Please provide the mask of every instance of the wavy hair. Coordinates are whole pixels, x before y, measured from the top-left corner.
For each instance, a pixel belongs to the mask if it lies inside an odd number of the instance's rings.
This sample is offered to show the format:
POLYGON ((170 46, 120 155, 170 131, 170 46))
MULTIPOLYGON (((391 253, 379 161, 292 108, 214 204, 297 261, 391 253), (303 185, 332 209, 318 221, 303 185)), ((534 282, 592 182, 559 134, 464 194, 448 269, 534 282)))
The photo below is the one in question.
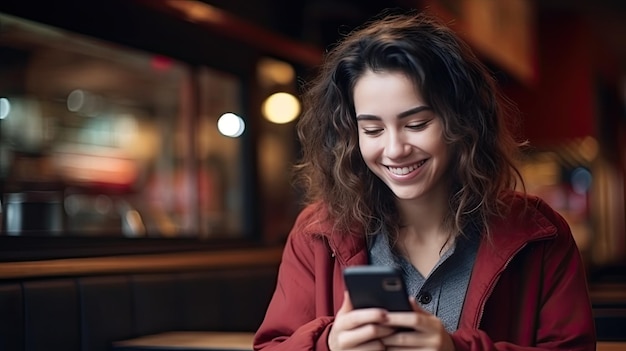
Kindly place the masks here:
POLYGON ((514 190, 518 181, 523 181, 515 163, 520 144, 515 141, 506 124, 504 106, 512 106, 497 92, 495 80, 469 47, 450 29, 434 18, 418 11, 399 14, 383 13, 348 34, 328 52, 316 78, 306 85, 303 96, 304 113, 296 126, 302 152, 300 161, 295 167, 296 179, 303 188, 308 202, 323 202, 336 227, 341 230, 362 229, 372 234, 384 226, 392 233, 397 233, 399 220, 393 193, 365 164, 360 153, 353 95, 356 82, 368 70, 375 72, 400 72, 411 78, 427 103, 443 121, 443 137, 451 148, 453 157, 450 164, 452 187, 448 214, 444 221, 454 233, 462 233, 468 225, 488 233, 488 221, 491 216, 502 216, 506 211, 506 204, 499 196, 507 190, 514 190))

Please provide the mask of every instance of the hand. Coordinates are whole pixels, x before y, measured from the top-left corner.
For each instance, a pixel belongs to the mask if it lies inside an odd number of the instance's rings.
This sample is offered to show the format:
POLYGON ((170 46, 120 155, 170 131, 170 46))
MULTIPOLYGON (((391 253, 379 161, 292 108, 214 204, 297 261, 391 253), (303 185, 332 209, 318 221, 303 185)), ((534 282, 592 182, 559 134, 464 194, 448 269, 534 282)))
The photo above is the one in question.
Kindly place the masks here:
POLYGON ((344 295, 344 300, 342 305, 338 311, 328 337, 328 346, 331 351, 350 350, 377 351, 382 351, 387 350, 386 346, 382 343, 381 338, 386 337, 395 332, 394 328, 383 326, 388 322, 386 310, 375 308, 360 309, 354 310, 350 300, 347 291, 344 295))
POLYGON ((419 307, 415 301, 411 298, 411 304, 413 308, 414 312, 389 312, 386 325, 395 328, 402 327, 410 329, 412 331, 404 331, 393 334, 383 338, 382 341, 388 351, 401 350, 455 351, 454 345, 450 336, 439 319, 433 315, 419 307))

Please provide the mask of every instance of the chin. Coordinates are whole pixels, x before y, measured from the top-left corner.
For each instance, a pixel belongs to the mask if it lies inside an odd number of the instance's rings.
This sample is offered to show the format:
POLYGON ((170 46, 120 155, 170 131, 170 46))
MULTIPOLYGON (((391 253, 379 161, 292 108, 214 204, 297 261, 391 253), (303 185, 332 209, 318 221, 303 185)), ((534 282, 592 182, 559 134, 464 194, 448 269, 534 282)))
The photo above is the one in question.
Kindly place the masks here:
POLYGON ((398 200, 411 200, 415 199, 419 197, 419 194, 403 192, 393 192, 395 196, 398 200))

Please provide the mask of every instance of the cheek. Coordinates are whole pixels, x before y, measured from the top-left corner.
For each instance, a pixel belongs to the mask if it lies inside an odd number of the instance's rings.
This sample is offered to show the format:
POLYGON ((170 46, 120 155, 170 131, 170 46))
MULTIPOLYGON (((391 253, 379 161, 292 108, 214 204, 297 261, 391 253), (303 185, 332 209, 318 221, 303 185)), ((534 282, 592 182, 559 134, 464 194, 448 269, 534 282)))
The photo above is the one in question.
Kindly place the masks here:
POLYGON ((450 145, 447 144, 441 132, 436 132, 423 136, 425 137, 422 141, 425 148, 428 148, 430 152, 434 154, 443 155, 450 154, 450 145))
POLYGON ((448 145, 443 142, 439 145, 439 155, 442 162, 442 164, 443 168, 447 171, 449 170, 450 166, 453 162, 454 154, 452 149, 450 145, 448 145))
POLYGON ((359 147, 362 158, 367 162, 368 160, 372 158, 374 147, 372 143, 362 139, 363 138, 359 138, 359 147))

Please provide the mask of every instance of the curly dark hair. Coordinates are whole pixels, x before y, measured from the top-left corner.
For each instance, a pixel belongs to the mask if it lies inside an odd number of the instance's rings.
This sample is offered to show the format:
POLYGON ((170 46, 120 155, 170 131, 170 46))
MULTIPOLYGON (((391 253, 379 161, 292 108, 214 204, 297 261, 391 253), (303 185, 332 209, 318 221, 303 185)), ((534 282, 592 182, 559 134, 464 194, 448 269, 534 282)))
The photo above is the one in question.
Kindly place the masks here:
POLYGON ((316 78, 307 85, 303 96, 304 112, 296 127, 302 150, 300 162, 295 166, 297 179, 304 188, 308 202, 322 202, 326 207, 337 229, 348 230, 361 227, 371 234, 384 226, 393 234, 400 228, 394 193, 368 168, 360 155, 357 124, 353 99, 353 90, 358 79, 369 70, 375 72, 401 72, 413 80, 426 102, 442 120, 445 140, 452 149, 451 172, 452 189, 449 204, 450 210, 444 222, 455 233, 462 233, 468 225, 488 233, 487 223, 491 216, 502 216, 508 208, 500 195, 515 188, 523 180, 515 164, 521 143, 517 142, 507 126, 505 107, 513 107, 496 89, 496 82, 489 71, 457 35, 437 19, 421 12, 414 12, 380 14, 344 37, 328 52, 316 78))

